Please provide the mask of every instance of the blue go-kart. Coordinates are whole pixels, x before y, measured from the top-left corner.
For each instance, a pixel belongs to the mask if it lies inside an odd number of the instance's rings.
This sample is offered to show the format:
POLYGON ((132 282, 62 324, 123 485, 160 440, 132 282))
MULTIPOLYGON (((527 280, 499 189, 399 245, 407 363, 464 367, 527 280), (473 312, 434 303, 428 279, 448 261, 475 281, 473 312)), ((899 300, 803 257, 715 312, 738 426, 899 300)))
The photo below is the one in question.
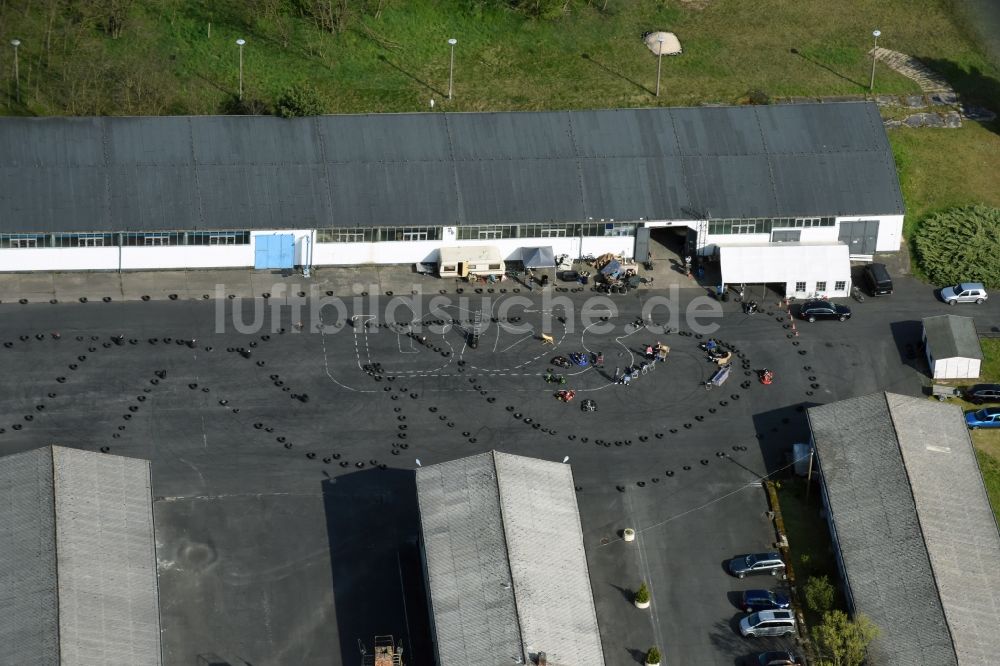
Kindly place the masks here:
POLYGON ((588 366, 589 362, 589 358, 587 354, 581 353, 571 353, 569 356, 570 362, 578 366, 584 367, 588 366))

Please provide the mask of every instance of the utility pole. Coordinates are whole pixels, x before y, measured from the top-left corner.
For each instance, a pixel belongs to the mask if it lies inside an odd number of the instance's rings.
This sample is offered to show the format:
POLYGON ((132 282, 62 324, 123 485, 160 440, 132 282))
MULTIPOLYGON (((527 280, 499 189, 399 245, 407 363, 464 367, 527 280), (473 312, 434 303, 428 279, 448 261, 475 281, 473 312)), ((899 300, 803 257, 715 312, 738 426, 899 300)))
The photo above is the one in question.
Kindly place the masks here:
POLYGON ((455 46, 457 43, 457 39, 451 38, 447 41, 451 48, 450 59, 449 78, 448 95, 448 99, 451 100, 453 95, 453 78, 454 64, 455 46))
POLYGON ((242 101, 243 95, 243 47, 246 43, 243 38, 240 38, 235 41, 239 48, 239 100, 242 101))
POLYGON ((660 90, 660 80, 661 72, 662 54, 665 40, 663 36, 661 35, 658 40, 658 49, 657 72, 656 89, 655 96, 659 98, 660 90))
POLYGON ((881 34, 880 30, 876 29, 872 33, 874 40, 874 46, 872 54, 872 63, 870 85, 870 91, 873 92, 874 88, 875 72, 875 68, 877 57, 877 42, 878 38, 881 34))
POLYGON ((10 42, 14 50, 14 68, 15 88, 16 102, 20 104, 19 85, 19 73, 18 52, 18 48, 21 43, 19 39, 12 39, 10 42))

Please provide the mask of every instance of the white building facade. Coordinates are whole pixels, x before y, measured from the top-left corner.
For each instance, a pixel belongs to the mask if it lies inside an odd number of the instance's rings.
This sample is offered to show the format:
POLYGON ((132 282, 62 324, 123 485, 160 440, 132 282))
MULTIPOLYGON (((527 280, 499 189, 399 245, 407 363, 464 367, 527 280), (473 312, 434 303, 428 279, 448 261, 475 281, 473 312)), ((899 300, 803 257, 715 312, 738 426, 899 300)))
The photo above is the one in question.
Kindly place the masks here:
POLYGON ((748 107, 469 114, 393 114, 284 120, 264 117, 41 119, 7 118, 0 127, 0 271, 143 270, 217 268, 280 268, 436 262, 439 247, 488 244, 499 248, 506 261, 519 261, 521 248, 551 245, 555 254, 579 257, 612 252, 644 260, 651 236, 671 227, 688 233, 684 251, 709 256, 728 246, 846 244, 852 259, 870 259, 875 252, 899 250, 904 212, 891 152, 875 105, 860 103, 748 107))

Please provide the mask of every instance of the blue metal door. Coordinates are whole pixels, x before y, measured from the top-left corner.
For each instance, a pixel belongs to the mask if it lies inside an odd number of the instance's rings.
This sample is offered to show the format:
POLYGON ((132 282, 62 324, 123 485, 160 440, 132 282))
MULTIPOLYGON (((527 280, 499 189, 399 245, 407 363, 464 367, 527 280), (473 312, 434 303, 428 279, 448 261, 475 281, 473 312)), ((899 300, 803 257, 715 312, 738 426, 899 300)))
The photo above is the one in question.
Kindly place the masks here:
POLYGON ((255 269, 285 269, 294 267, 295 251, 295 245, 294 234, 276 234, 268 236, 261 235, 255 236, 255 269))

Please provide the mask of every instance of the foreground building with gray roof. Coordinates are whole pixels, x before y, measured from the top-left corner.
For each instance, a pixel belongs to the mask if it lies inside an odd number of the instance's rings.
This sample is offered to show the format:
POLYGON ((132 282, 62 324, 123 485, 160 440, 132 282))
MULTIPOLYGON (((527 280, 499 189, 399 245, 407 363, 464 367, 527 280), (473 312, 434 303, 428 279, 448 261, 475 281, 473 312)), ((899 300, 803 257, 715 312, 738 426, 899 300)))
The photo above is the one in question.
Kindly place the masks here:
MULTIPOLYGON (((335 115, 295 119, 246 116, 71 118, 0 118, 0 271, 109 270, 217 267, 290 268, 297 265, 354 265, 435 261, 442 246, 496 245, 505 260, 521 260, 523 249, 544 245, 570 257, 614 252, 645 259, 651 236, 682 237, 693 253, 710 254, 720 247, 754 245, 753 257, 741 258, 748 266, 785 263, 777 257, 758 258, 762 247, 800 242, 799 253, 809 254, 814 246, 846 245, 855 258, 899 249, 904 209, 892 153, 877 107, 869 102, 759 106, 631 109, 532 112, 335 115)), ((757 280, 787 283, 791 292, 843 294, 850 285, 839 277, 800 274, 757 280)))
POLYGON ((961 410, 957 406, 889 393, 877 393, 808 409, 807 413, 822 479, 824 502, 851 610, 867 614, 882 631, 870 648, 872 663, 884 666, 985 666, 997 663, 1000 645, 1000 536, 961 410))
POLYGON ((544 652, 549 666, 604 666, 604 660, 570 465, 493 451, 416 470, 416 478, 426 572, 437 662, 440 666, 508 666, 538 658, 544 652))
POLYGON ((149 465, 148 461, 53 446, 0 458, 0 597, 3 609, 0 613, 0 663, 22 666, 69 664, 76 666, 116 666, 155 665, 161 663, 159 611, 149 465))

